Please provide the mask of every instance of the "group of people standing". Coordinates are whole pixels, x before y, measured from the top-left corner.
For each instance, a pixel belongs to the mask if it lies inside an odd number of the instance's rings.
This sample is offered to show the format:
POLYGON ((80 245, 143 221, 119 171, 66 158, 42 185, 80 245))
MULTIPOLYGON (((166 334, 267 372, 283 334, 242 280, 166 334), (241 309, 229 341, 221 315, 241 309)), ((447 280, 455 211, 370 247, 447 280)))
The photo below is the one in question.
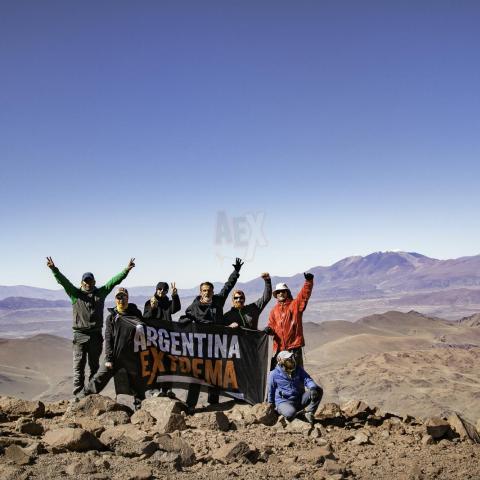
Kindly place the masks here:
MULTIPOLYGON (((304 411, 306 420, 313 422, 313 415, 320 402, 323 391, 304 370, 302 349, 305 345, 302 318, 313 289, 313 273, 304 273, 305 282, 295 299, 286 283, 278 283, 273 291, 269 273, 263 273, 264 287, 263 295, 253 303, 247 304, 244 291, 233 288, 239 277, 243 262, 238 257, 233 264, 233 271, 219 293, 214 293, 214 285, 210 282, 201 282, 199 293, 178 321, 182 323, 216 324, 231 328, 244 328, 258 330, 259 317, 273 295, 277 302, 269 314, 268 324, 263 331, 274 338, 267 401, 274 405, 278 412, 291 421, 299 411, 304 411), (224 314, 224 306, 232 291, 232 308, 224 314)), ((165 282, 159 282, 152 297, 146 301, 142 313, 135 304, 129 302, 128 290, 120 286, 115 293, 115 307, 108 309, 109 313, 105 323, 105 361, 101 368, 99 364, 103 340, 103 315, 105 299, 127 276, 135 266, 135 258, 130 259, 125 269, 113 277, 103 286, 97 288, 94 274, 88 271, 82 275, 80 287, 74 286, 60 271, 51 257, 47 257, 47 264, 57 281, 64 289, 70 298, 73 306, 73 394, 75 398, 101 391, 117 371, 114 354, 117 334, 116 321, 119 316, 135 317, 147 324, 156 327, 158 321, 172 322, 172 315, 180 311, 181 304, 175 283, 171 283, 171 298, 168 297, 169 285, 165 282), (85 387, 85 371, 87 360, 90 372, 89 381, 85 387)), ((189 413, 194 413, 201 386, 193 383, 189 387, 186 403, 189 413)), ((175 398, 171 384, 164 383, 158 395, 175 398)), ((207 401, 213 405, 219 401, 219 392, 210 388, 207 401)), ((139 403, 143 397, 140 393, 135 399, 139 403)))

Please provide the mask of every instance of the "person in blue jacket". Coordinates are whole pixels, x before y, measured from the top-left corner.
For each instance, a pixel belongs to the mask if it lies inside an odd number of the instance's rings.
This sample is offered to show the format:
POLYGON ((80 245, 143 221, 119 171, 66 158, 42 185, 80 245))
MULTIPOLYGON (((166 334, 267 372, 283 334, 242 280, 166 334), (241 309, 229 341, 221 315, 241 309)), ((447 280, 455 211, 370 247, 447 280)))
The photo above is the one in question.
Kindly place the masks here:
POLYGON ((296 365, 294 353, 285 350, 280 352, 277 357, 278 365, 269 373, 268 396, 267 401, 275 406, 276 411, 283 416, 289 421, 293 420, 300 411, 305 410, 305 417, 309 423, 314 424, 314 415, 320 403, 323 393, 322 388, 313 381, 313 380, 303 368, 296 365))

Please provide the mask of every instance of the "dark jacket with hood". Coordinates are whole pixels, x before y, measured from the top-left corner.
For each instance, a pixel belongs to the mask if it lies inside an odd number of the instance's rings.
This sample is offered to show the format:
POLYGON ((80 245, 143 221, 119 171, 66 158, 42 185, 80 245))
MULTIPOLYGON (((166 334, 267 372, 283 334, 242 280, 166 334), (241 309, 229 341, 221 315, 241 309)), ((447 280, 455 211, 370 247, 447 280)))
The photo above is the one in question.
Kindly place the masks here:
POLYGON ((223 324, 223 308, 230 292, 236 283, 240 275, 235 269, 229 277, 227 281, 224 285, 220 293, 213 295, 211 303, 205 304, 200 302, 201 297, 197 296, 190 306, 186 309, 185 314, 180 318, 180 323, 187 323, 190 321, 194 321, 203 324, 223 324))
POLYGON ((224 324, 228 326, 233 323, 238 323, 240 327, 251 329, 257 329, 259 317, 265 307, 272 297, 272 286, 271 279, 265 279, 265 285, 263 295, 256 302, 246 305, 240 309, 233 307, 224 316, 224 324))
POLYGON ((136 317, 140 320, 142 320, 142 314, 136 305, 130 302, 125 312, 121 314, 118 312, 116 308, 108 308, 109 314, 105 322, 105 361, 114 363, 114 358, 115 346, 118 340, 117 336, 118 332, 116 327, 116 322, 119 316, 125 316, 136 317))
POLYGON ((171 300, 167 297, 158 297, 155 293, 155 297, 158 302, 158 306, 153 309, 149 300, 145 303, 143 316, 146 321, 147 325, 155 326, 155 320, 167 321, 172 322, 172 315, 176 313, 181 310, 181 305, 180 300, 178 294, 172 294, 171 300))

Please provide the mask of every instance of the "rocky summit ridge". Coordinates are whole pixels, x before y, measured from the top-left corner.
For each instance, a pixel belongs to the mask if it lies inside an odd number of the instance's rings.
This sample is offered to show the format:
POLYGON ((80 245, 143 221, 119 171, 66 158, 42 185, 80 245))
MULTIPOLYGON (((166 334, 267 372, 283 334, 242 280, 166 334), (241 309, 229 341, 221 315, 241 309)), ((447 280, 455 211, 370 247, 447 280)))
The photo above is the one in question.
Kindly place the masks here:
POLYGON ((299 418, 289 423, 275 413, 271 405, 264 403, 252 406, 228 402, 202 409, 193 416, 187 416, 182 402, 166 398, 150 397, 143 401, 140 409, 134 412, 127 406, 102 395, 91 395, 74 404, 67 402, 45 403, 0 396, 0 478, 7 480, 47 479, 109 479, 142 480, 160 478, 191 479, 237 478, 280 479, 304 478, 322 480, 359 479, 480 479, 480 421, 475 427, 456 413, 447 418, 433 417, 423 419, 386 413, 361 401, 352 400, 342 405, 326 403, 317 411, 314 426, 299 418))

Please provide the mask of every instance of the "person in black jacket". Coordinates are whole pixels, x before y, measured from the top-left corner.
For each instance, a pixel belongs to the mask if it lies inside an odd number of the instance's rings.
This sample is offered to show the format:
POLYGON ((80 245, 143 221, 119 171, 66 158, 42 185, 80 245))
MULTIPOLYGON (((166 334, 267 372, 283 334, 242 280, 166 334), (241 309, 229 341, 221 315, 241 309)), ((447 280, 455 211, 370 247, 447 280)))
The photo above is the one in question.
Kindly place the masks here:
POLYGON ((257 330, 258 328, 258 321, 261 313, 272 297, 272 288, 271 279, 269 273, 264 273, 260 276, 264 279, 265 285, 263 295, 256 302, 246 305, 245 304, 245 295, 243 291, 239 290, 234 290, 232 295, 233 307, 224 316, 224 324, 234 328, 239 327, 257 330))
MULTIPOLYGON (((223 308, 230 292, 235 285, 240 275, 240 270, 243 264, 241 258, 237 258, 233 265, 234 269, 219 294, 214 294, 214 285, 210 282, 203 282, 200 286, 200 295, 196 297, 190 306, 186 309, 185 314, 180 319, 180 323, 187 323, 192 321, 202 324, 212 324, 223 325, 223 308)), ((194 413, 200 391, 200 385, 192 383, 190 384, 186 401, 189 415, 194 413)), ((209 388, 208 401, 211 405, 219 402, 219 395, 217 391, 209 388)))
MULTIPOLYGON (((172 322, 172 315, 180 311, 181 305, 176 286, 174 281, 171 285, 172 289, 172 296, 171 301, 167 295, 169 288, 168 283, 164 282, 158 282, 156 286, 156 291, 153 297, 152 297, 145 303, 143 317, 146 324, 159 329, 159 321, 163 321, 172 322)), ((152 395, 167 396, 171 398, 175 398, 175 395, 172 390, 172 383, 163 383, 160 391, 152 391, 152 395)))
MULTIPOLYGON (((135 304, 128 302, 128 289, 121 287, 115 292, 115 308, 108 308, 109 314, 105 323, 105 343, 104 347, 105 353, 105 362, 88 384, 83 391, 85 395, 101 392, 122 365, 117 361, 115 361, 115 349, 120 333, 117 323, 119 317, 124 316, 135 317, 142 321, 142 314, 135 304)), ((144 397, 144 392, 136 392, 135 397, 136 406, 144 397)), ((135 384, 135 379, 130 379, 132 386, 135 384)))

